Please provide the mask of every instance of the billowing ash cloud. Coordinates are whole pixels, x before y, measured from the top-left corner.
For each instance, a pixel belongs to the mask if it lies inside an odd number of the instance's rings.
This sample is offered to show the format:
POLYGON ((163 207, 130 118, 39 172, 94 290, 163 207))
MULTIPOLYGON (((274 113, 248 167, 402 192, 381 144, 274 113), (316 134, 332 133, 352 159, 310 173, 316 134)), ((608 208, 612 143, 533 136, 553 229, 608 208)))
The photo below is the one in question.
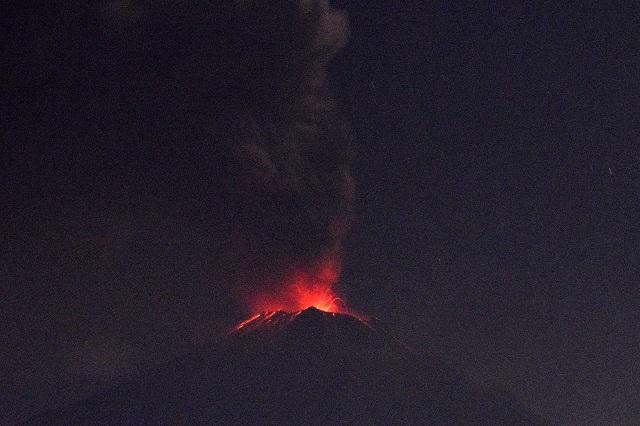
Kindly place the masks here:
POLYGON ((150 195, 160 191, 159 200, 168 192, 181 215, 197 212, 216 221, 211 237, 221 242, 212 257, 223 260, 233 277, 227 280, 244 296, 279 286, 287 275, 302 272, 313 275, 315 270, 339 269, 341 243, 349 226, 354 185, 350 175, 351 144, 349 131, 337 110, 326 83, 328 63, 348 39, 348 18, 324 0, 197 2, 186 1, 136 2, 122 0, 105 2, 100 9, 102 18, 97 26, 102 29, 103 64, 100 72, 119 84, 127 102, 132 104, 126 119, 141 119, 152 151, 166 150, 158 155, 157 170, 144 170, 145 181, 140 191, 150 195), (168 174, 178 177, 167 182, 168 174), (175 157, 162 158, 168 152, 175 157), (142 105, 142 114, 135 104, 142 105))

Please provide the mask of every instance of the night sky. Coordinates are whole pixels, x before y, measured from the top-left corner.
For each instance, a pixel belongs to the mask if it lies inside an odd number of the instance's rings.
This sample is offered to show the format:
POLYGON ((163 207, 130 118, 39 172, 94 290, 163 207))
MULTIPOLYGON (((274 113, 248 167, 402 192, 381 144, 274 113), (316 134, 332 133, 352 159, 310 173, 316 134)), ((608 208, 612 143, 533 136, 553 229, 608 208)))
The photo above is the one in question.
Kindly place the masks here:
MULTIPOLYGON (((56 403, 64 391, 76 398, 148 365, 193 350, 248 314, 243 297, 256 288, 268 291, 290 267, 315 268, 318 258, 342 255, 342 274, 336 288, 351 307, 386 322, 409 343, 426 348, 481 383, 512 393, 535 412, 559 424, 640 424, 640 214, 640 118, 639 8, 592 1, 579 5, 520 2, 331 2, 349 15, 349 42, 334 56, 320 94, 299 76, 319 63, 322 70, 331 55, 324 50, 315 63, 306 62, 308 21, 289 26, 293 16, 261 19, 278 8, 264 7, 255 19, 258 30, 231 49, 200 56, 207 44, 192 41, 221 35, 203 25, 192 33, 173 23, 203 15, 190 2, 178 2, 162 18, 164 35, 147 46, 146 8, 124 1, 15 11, 5 44, 8 75, 2 108, 3 164, 1 265, 2 307, 0 409, 15 419, 56 403), (319 112, 335 98, 337 107, 319 115, 310 136, 287 132, 309 112, 297 104, 311 90, 319 112), (255 150, 236 154, 245 139, 265 137, 255 150), (238 72, 247 61, 261 65, 244 74, 238 72), (289 170, 284 178, 265 166, 289 170)), ((329 21, 327 34, 342 34, 336 21, 329 21)), ((340 44, 330 37, 322 41, 336 51, 340 44)))

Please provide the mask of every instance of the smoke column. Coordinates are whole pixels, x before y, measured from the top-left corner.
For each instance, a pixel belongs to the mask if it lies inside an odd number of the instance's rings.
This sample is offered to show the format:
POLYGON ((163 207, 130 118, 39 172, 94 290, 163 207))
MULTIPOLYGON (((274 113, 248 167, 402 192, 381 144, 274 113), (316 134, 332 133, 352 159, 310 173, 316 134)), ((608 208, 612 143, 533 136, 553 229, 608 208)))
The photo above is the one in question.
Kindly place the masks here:
POLYGON ((259 73, 272 69, 270 83, 257 85, 269 108, 265 110, 245 110, 243 115, 235 118, 239 124, 240 133, 232 148, 232 174, 247 200, 253 200, 245 211, 251 212, 242 225, 255 236, 259 234, 255 226, 262 227, 267 222, 270 234, 264 235, 257 249, 266 252, 277 248, 277 253, 267 257, 269 263, 277 266, 272 277, 266 270, 261 276, 262 282, 249 279, 249 288, 240 288, 252 311, 283 309, 297 310, 312 306, 327 310, 345 310, 345 304, 334 295, 332 288, 340 273, 342 241, 349 227, 354 186, 349 169, 351 150, 348 130, 337 114, 334 102, 327 92, 326 84, 327 64, 332 57, 345 43, 348 29, 346 17, 330 7, 327 1, 302 2, 242 2, 238 16, 268 17, 269 21, 252 24, 259 30, 253 35, 259 40, 252 43, 259 53, 269 52, 260 61, 259 73), (268 212, 263 206, 270 203, 268 212))
MULTIPOLYGON (((276 273, 270 283, 267 273, 263 282, 253 282, 244 295, 252 311, 283 309, 293 311, 312 306, 327 310, 337 311, 346 309, 344 303, 334 295, 332 288, 340 273, 342 241, 349 227, 354 186, 349 172, 350 150, 349 133, 338 115, 333 101, 327 92, 325 79, 329 60, 345 43, 348 29, 346 17, 330 7, 326 1, 308 2, 261 3, 250 14, 273 17, 290 16, 279 22, 271 22, 268 30, 262 30, 256 35, 284 49, 268 56, 284 60, 271 65, 277 70, 272 76, 285 76, 289 78, 272 80, 274 91, 265 97, 274 108, 266 114, 257 111, 246 117, 242 136, 233 149, 236 168, 234 172, 249 199, 264 197, 273 208, 259 221, 273 224, 277 232, 271 242, 266 235, 267 244, 282 242, 282 247, 274 260, 282 263, 282 273, 276 273)), ((244 3, 244 7, 255 8, 257 3, 244 3)), ((251 227, 251 218, 244 225, 251 227)))
POLYGON ((347 17, 330 6, 327 0, 286 1, 185 2, 185 1, 153 3, 109 2, 102 5, 103 44, 107 53, 106 69, 112 68, 114 52, 123 58, 110 78, 118 80, 123 69, 128 81, 122 81, 129 99, 133 96, 170 124, 150 125, 152 138, 168 148, 180 173, 189 184, 177 191, 174 182, 167 183, 161 176, 145 182, 145 191, 159 183, 174 185, 171 192, 191 196, 192 203, 185 199, 175 205, 200 204, 217 223, 212 237, 221 243, 211 255, 224 263, 231 276, 221 278, 231 283, 231 290, 251 311, 273 309, 297 310, 312 305, 329 310, 345 310, 342 300, 335 297, 332 287, 340 274, 342 243, 350 225, 354 187, 349 168, 352 155, 351 134, 339 114, 327 86, 327 64, 348 39, 347 17), (160 95, 148 91, 149 87, 164 87, 160 95), (154 105, 154 99, 163 99, 163 105, 154 105))

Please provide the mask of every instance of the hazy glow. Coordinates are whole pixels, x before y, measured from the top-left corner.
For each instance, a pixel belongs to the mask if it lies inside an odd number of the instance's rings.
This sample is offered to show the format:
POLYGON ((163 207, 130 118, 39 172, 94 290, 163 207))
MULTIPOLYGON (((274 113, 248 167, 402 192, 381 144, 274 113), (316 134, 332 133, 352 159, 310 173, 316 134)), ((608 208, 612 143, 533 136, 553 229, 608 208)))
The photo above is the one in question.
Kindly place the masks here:
POLYGON ((249 307, 254 314, 279 311, 292 312, 298 312, 310 307, 314 307, 327 312, 348 314, 358 316, 346 306, 344 300, 336 295, 332 289, 339 276, 339 269, 334 262, 326 260, 318 270, 312 273, 305 271, 299 271, 293 274, 291 278, 285 281, 282 286, 267 293, 263 293, 253 296, 249 303, 249 307))

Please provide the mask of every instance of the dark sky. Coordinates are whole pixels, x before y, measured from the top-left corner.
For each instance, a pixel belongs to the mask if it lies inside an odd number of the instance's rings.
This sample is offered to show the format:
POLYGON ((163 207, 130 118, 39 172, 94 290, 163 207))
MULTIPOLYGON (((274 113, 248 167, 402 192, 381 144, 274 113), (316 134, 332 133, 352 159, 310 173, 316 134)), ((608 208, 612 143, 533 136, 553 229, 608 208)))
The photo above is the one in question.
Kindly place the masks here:
MULTIPOLYGON (((411 343, 427 347, 480 382, 512 392, 535 411, 562 424, 636 424, 640 422, 640 290, 640 146, 640 65, 637 8, 590 2, 581 5, 478 2, 339 2, 350 17, 350 39, 331 64, 329 86, 338 102, 341 118, 351 124, 355 147, 351 172, 356 184, 351 231, 344 244, 343 272, 339 287, 351 305, 390 324, 411 343)), ((3 138, 10 147, 4 195, 2 280, 8 291, 2 359, 13 398, 4 403, 13 412, 29 412, 66 386, 79 394, 94 381, 109 381, 150 360, 159 361, 203 343, 244 313, 221 277, 246 278, 233 260, 236 252, 253 277, 270 268, 270 260, 312 256, 334 242, 322 232, 329 218, 343 213, 334 192, 314 191, 289 199, 287 190, 265 189, 248 214, 245 201, 214 182, 227 179, 229 173, 206 167, 209 158, 219 158, 221 147, 204 155, 198 144, 145 156, 149 147, 122 142, 161 130, 171 147, 171 137, 198 139, 204 118, 192 116, 204 101, 166 91, 151 100, 134 91, 128 98, 132 106, 114 106, 129 86, 112 89, 120 74, 102 80, 100 63, 112 57, 74 9, 51 9, 18 12, 7 47, 15 61, 3 113, 3 138), (227 231, 227 202, 246 214, 238 221, 266 223, 271 232, 250 227, 260 252, 249 256, 227 231), (212 204, 191 209, 192 199, 203 199, 194 181, 213 186, 212 204), (164 122, 170 108, 172 116, 188 117, 189 124, 164 122), (170 197, 172 209, 154 199, 170 197), (163 157, 180 158, 165 168, 163 157), (165 194, 161 189, 167 185, 181 190, 165 194), (275 190, 279 201, 264 201, 275 190), (151 181, 153 196, 142 195, 151 181), (299 215, 303 210, 320 223, 299 215)), ((333 178, 350 156, 341 149, 315 149, 302 165, 339 189, 341 184, 333 178)), ((290 93, 279 102, 268 88, 280 69, 253 78, 247 95, 263 113, 298 96, 290 93)), ((243 123, 243 96, 230 96, 221 88, 214 116, 219 123, 213 132, 230 131, 229 123, 243 123)), ((347 139, 328 116, 316 139, 347 139)))
POLYGON ((640 207, 640 122, 635 111, 640 102, 640 81, 637 9, 592 2, 578 6, 519 2, 507 4, 484 2, 424 2, 419 7, 405 2, 363 7, 344 1, 351 18, 353 37, 335 66, 341 97, 353 119, 360 147, 355 167, 359 218, 349 242, 347 268, 343 280, 355 301, 409 329, 414 339, 426 338, 435 349, 481 378, 513 391, 543 414, 566 424, 615 424, 640 422, 639 342, 640 207))

